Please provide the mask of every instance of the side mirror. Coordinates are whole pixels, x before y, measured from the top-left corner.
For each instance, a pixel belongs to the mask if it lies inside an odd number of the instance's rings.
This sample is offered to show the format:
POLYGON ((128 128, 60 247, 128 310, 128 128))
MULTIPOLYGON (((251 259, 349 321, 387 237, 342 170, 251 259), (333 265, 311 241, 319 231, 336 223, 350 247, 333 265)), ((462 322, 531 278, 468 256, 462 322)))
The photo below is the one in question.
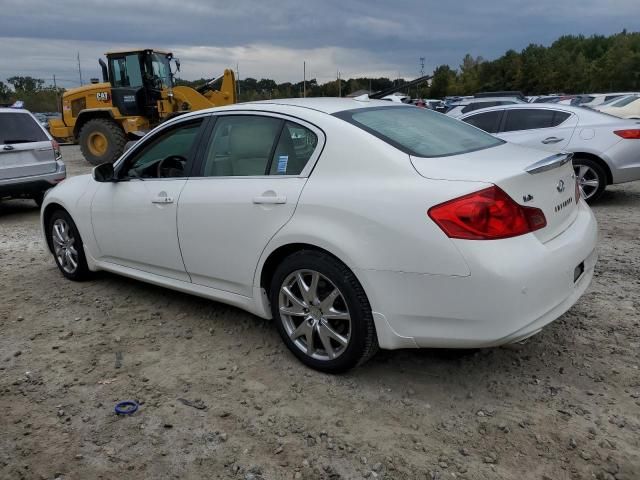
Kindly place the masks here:
POLYGON ((114 168, 112 163, 104 163, 97 166, 93 169, 92 174, 94 180, 103 183, 107 182, 111 182, 115 180, 114 168))

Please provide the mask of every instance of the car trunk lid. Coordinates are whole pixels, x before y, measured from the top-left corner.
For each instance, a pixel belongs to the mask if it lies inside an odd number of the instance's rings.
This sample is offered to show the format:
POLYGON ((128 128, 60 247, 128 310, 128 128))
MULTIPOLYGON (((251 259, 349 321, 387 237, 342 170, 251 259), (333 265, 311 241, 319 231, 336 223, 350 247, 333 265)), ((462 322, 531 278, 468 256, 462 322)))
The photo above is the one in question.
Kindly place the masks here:
POLYGON ((30 113, 23 110, 5 110, 0 112, 0 180, 36 176, 55 172, 57 168, 56 156, 51 139, 30 113))
POLYGON ((41 175, 55 172, 57 167, 55 154, 51 140, 43 141, 23 143, 8 143, 0 144, 0 179, 8 179, 41 175))
MULTIPOLYGON (((504 144, 499 146, 465 154, 446 157, 425 158, 411 156, 411 162, 420 175, 435 179, 490 183, 497 185, 515 201, 523 206, 539 208, 543 211, 548 225, 533 233, 543 242, 551 240, 568 228, 578 215, 575 194, 575 176, 570 159, 570 155, 562 154, 550 155, 546 152, 522 147, 510 144, 504 144)), ((482 189, 485 185, 479 185, 478 190, 482 189)))

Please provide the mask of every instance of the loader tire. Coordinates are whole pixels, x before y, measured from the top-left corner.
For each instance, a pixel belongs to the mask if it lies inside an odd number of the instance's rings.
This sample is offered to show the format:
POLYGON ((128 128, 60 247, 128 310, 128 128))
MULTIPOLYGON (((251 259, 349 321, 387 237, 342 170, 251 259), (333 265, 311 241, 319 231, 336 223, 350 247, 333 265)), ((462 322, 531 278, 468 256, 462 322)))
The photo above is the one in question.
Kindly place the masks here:
POLYGON ((97 118, 88 121, 81 127, 79 138, 79 142, 82 153, 87 161, 95 166, 105 163, 113 163, 122 155, 127 139, 124 131, 114 122, 108 119, 101 118, 97 118))

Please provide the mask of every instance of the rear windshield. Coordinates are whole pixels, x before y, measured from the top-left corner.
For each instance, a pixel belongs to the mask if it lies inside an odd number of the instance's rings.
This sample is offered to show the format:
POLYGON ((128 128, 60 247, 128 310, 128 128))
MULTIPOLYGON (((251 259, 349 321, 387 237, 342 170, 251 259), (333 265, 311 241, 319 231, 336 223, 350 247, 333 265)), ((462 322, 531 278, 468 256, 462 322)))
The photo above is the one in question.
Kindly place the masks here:
POLYGON ((25 113, 13 112, 0 112, 0 144, 23 143, 45 141, 49 140, 46 135, 34 119, 29 115, 25 113))
POLYGON ((437 157, 455 155, 484 149, 500 145, 503 141, 465 123, 442 114, 418 107, 398 107, 376 107, 338 112, 333 115, 359 127, 404 152, 414 156, 423 157, 437 157))

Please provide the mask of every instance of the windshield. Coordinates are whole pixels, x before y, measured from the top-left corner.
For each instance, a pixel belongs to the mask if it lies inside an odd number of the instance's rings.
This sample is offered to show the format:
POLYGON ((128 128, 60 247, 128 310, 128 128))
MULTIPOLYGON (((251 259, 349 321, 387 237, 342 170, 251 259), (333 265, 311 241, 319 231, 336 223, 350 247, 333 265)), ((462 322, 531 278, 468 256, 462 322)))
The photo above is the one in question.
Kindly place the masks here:
POLYGON ((425 109, 414 107, 380 107, 368 108, 338 112, 335 116, 355 125, 410 155, 422 157, 437 157, 455 155, 488 148, 500 145, 503 141, 465 123, 442 114, 425 109))
POLYGON ((171 73, 170 69, 169 58, 165 54, 152 53, 149 57, 147 66, 148 72, 155 80, 155 85, 159 87, 166 88, 171 87, 171 73))

